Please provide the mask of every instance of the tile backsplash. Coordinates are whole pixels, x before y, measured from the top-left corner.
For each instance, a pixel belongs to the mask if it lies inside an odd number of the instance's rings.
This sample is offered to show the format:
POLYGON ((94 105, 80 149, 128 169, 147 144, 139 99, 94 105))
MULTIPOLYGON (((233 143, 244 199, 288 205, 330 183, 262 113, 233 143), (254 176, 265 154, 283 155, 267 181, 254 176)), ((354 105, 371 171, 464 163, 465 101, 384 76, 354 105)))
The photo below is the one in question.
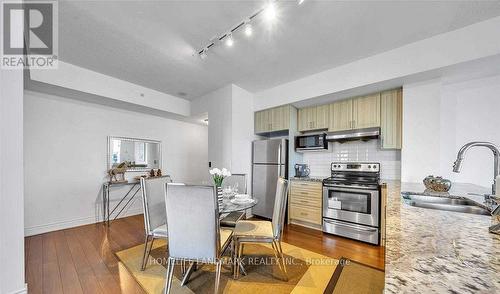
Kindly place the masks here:
POLYGON ((303 163, 308 164, 310 168, 310 176, 321 177, 326 177, 330 176, 330 164, 333 162, 353 161, 364 162, 379 162, 381 165, 381 179, 400 179, 401 173, 401 150, 384 150, 380 149, 380 140, 370 140, 368 141, 352 141, 343 143, 335 142, 329 142, 329 151, 309 152, 303 152, 303 163))

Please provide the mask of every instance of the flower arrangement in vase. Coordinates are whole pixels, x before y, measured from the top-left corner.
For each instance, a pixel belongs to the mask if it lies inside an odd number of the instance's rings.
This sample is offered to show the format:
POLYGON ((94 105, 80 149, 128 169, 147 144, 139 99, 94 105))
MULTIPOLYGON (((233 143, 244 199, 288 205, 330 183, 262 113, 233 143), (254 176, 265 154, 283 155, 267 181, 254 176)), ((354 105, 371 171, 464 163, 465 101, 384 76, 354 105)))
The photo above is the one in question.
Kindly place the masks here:
POLYGON ((222 168, 222 170, 221 170, 217 168, 212 168, 214 169, 209 170, 210 175, 212 175, 213 180, 216 187, 218 200, 219 204, 221 204, 223 200, 222 185, 224 178, 231 176, 231 174, 226 168, 222 168))

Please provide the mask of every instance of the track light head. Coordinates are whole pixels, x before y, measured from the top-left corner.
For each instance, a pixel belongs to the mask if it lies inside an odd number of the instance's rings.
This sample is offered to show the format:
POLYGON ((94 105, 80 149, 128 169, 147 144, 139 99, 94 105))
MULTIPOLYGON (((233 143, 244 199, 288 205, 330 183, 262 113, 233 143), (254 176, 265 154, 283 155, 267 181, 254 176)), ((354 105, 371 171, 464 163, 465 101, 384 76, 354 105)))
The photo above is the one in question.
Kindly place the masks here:
POLYGON ((273 1, 269 2, 264 10, 264 15, 267 21, 273 21, 276 17, 277 14, 275 5, 273 1))
POLYGON ((228 47, 232 47, 234 43, 234 41, 231 33, 228 33, 225 38, 225 43, 228 47))
POLYGON ((245 35, 247 36, 251 36, 253 32, 253 30, 252 25, 248 22, 246 22, 244 29, 245 35))
POLYGON ((199 51, 199 55, 200 59, 204 60, 205 59, 208 57, 208 53, 207 55, 208 50, 209 49, 205 48, 200 52, 199 51))

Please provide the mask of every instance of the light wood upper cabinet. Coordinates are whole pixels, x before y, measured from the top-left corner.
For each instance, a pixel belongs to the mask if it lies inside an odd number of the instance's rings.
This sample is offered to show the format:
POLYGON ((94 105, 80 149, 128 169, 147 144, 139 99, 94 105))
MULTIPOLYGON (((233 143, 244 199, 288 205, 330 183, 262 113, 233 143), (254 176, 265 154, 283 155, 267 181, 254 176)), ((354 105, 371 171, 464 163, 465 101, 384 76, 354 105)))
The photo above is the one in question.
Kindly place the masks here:
POLYGON ((307 131, 323 129, 327 129, 328 127, 329 105, 323 105, 321 106, 316 106, 304 108, 298 110, 298 130, 304 132, 302 131, 307 131))
POLYGON ((352 120, 353 110, 353 102, 350 98, 349 100, 345 100, 333 103, 329 105, 329 122, 328 131, 341 131, 348 130, 352 129, 352 124, 353 118, 352 120))
POLYGON ((353 99, 353 129, 358 129, 374 127, 380 127, 380 114, 381 112, 380 93, 359 97, 353 99))
POLYGON ((255 112, 254 117, 254 133, 256 134, 267 133, 277 131, 285 130, 289 129, 290 123, 290 105, 282 106, 255 112))
POLYGON ((322 105, 316 107, 316 118, 315 125, 316 129, 327 129, 329 124, 329 105, 322 105))
POLYGON ((402 141, 402 89, 397 89, 393 90, 387 91, 381 93, 381 147, 385 149, 401 149, 402 141))
POLYGON ((271 131, 274 131, 285 130, 289 129, 290 119, 290 108, 289 104, 284 106, 277 107, 271 109, 271 115, 272 119, 271 126, 271 131))

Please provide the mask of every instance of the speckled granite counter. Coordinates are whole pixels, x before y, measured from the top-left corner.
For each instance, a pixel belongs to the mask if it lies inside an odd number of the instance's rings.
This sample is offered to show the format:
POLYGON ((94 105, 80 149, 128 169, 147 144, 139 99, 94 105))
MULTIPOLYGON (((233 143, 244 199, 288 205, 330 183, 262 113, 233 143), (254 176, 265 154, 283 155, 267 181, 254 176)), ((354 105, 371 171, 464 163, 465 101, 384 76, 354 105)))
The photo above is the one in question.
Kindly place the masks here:
MULTIPOLYGON (((386 240, 385 293, 500 293, 500 236, 488 232, 488 227, 494 223, 493 218, 489 216, 469 214, 413 207, 403 202, 399 192, 409 191, 423 194, 425 187, 421 184, 410 184, 387 181, 388 186, 386 240)), ((465 184, 454 184, 450 194, 456 197, 465 197, 479 203, 483 203, 482 196, 468 196, 467 192, 480 193, 487 193, 488 189, 473 185, 465 184)))
POLYGON ((289 179, 293 181, 303 181, 318 182, 322 182, 324 178, 320 177, 293 177, 289 179))

